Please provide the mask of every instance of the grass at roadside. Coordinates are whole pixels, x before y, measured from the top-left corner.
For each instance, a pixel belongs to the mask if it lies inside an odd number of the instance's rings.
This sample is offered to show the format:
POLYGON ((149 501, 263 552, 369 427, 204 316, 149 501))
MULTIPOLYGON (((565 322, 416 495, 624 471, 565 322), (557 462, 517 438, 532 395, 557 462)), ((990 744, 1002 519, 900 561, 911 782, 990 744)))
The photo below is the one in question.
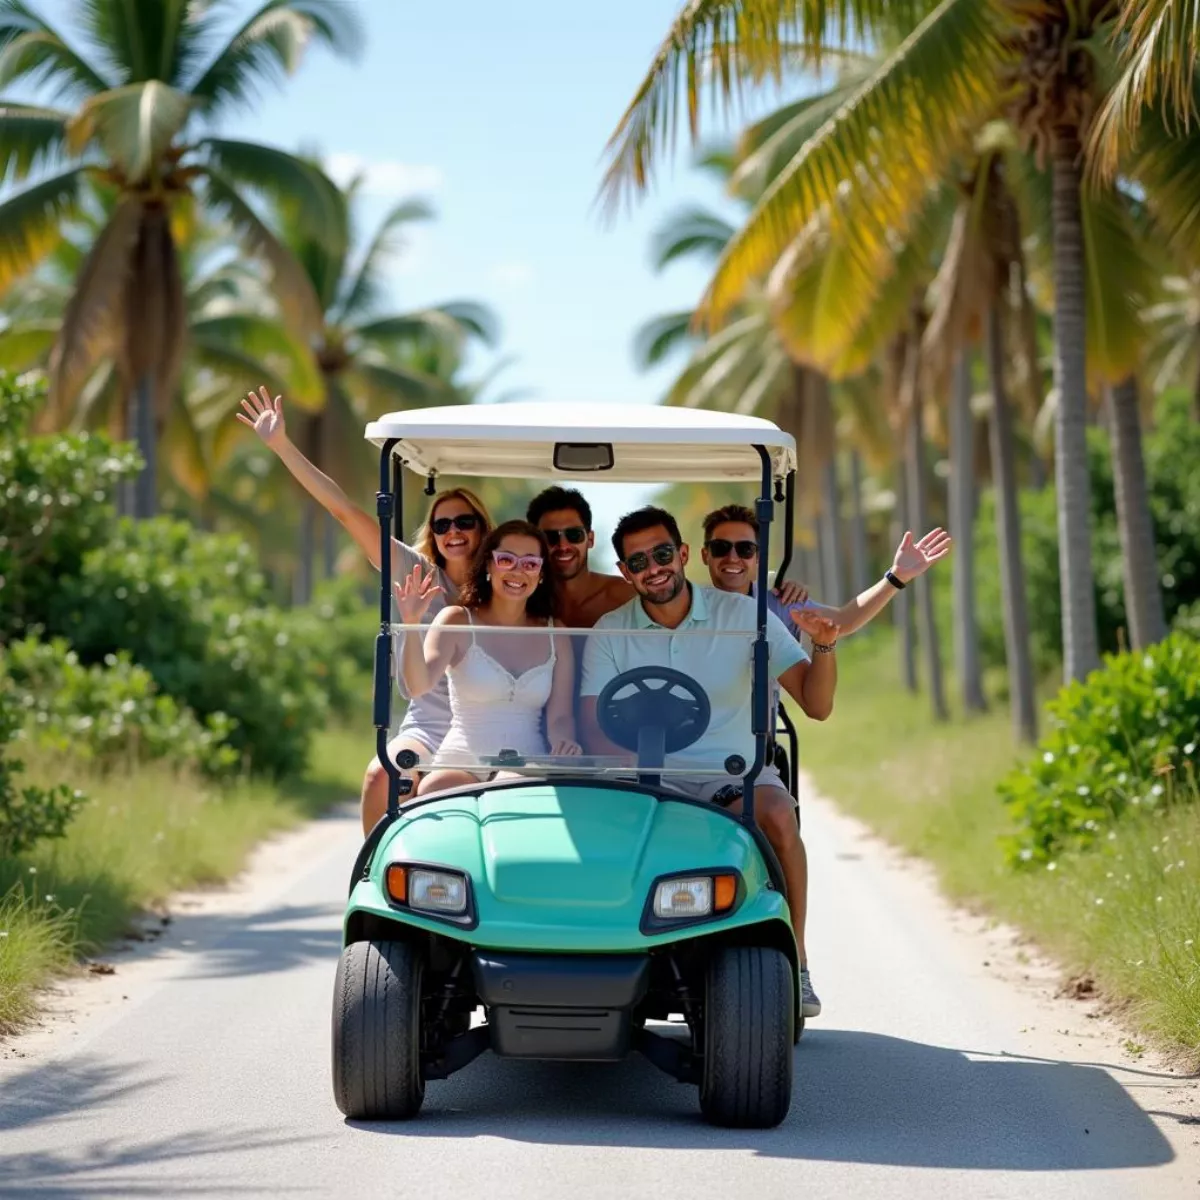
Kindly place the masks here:
POLYGON ((937 726, 931 719, 927 693, 912 697, 900 685, 898 657, 892 636, 881 629, 870 639, 857 639, 842 652, 836 713, 823 728, 802 729, 801 759, 822 792, 901 848, 931 860, 949 896, 988 911, 1027 932, 1072 974, 1089 977, 1108 998, 1127 1006, 1127 1016, 1147 1034, 1200 1059, 1200 802, 1122 820, 1098 849, 1062 857, 1049 869, 1014 871, 1006 866, 997 841, 1012 829, 994 786, 1021 754, 1014 745, 1006 704, 998 702, 990 713, 937 726))
MULTIPOLYGON (((356 795, 371 751, 371 730, 364 732, 327 731, 318 737, 306 778, 282 784, 253 781, 219 789, 153 764, 108 778, 82 778, 72 772, 72 783, 85 791, 90 800, 61 840, 44 843, 19 859, 0 859, 0 1035, 12 1032, 37 1012, 37 990, 55 974, 70 968, 80 954, 92 953, 126 930, 133 914, 160 903, 177 889, 223 881, 238 873, 256 842, 356 795)), ((27 752, 29 781, 58 778, 51 763, 37 764, 27 752)))

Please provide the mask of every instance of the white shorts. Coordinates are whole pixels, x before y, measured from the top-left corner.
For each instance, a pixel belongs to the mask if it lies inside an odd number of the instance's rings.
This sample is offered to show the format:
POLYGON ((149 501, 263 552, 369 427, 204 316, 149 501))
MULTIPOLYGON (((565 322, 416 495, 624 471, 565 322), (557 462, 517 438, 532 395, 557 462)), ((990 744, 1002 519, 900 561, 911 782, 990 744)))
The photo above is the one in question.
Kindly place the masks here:
MULTIPOLYGON (((668 776, 663 776, 662 783, 664 787, 681 791, 691 798, 706 801, 712 801, 714 795, 721 789, 732 784, 736 786, 740 785, 740 780, 730 776, 718 777, 709 775, 699 776, 668 776)), ((773 787, 778 788, 786 792, 787 788, 777 770, 772 765, 764 765, 756 781, 756 788, 773 787)))

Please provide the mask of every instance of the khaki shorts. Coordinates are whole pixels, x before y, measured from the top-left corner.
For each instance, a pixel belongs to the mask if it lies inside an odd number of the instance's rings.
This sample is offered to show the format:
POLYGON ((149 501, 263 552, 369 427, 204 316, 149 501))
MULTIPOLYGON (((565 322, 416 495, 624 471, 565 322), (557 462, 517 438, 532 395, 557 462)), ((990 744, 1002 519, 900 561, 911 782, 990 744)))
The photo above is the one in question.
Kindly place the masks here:
MULTIPOLYGON (((709 776, 668 776, 663 776, 662 783, 665 788, 677 790, 694 799, 705 801, 712 801, 715 794, 723 788, 731 785, 740 787, 741 780, 730 776, 721 777, 709 776)), ((756 788, 771 787, 778 788, 786 792, 787 788, 778 772, 773 766, 765 765, 756 780, 756 788)))

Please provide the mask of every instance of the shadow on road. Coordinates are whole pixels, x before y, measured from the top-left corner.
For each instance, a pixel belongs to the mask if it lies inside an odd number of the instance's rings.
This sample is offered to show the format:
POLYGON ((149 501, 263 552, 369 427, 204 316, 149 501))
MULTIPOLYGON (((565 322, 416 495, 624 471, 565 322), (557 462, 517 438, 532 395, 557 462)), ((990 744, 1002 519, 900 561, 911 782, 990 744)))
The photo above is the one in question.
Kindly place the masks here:
MULTIPOLYGON (((213 1129, 163 1134, 152 1124, 126 1137, 87 1137, 88 1120, 107 1107, 145 1108, 146 1095, 165 1082, 124 1064, 109 1067, 85 1061, 37 1070, 9 1083, 0 1102, 0 1196, 51 1198, 232 1194, 262 1190, 219 1175, 201 1180, 196 1161, 213 1155, 221 1157, 310 1141, 220 1127, 222 1113, 213 1111, 213 1129), (34 1126, 45 1127, 55 1148, 4 1153, 5 1134, 34 1126)), ((139 1123, 129 1121, 135 1132, 139 1123)))
POLYGON ((712 1128, 700 1120, 696 1090, 673 1082, 642 1061, 580 1067, 498 1060, 487 1054, 451 1080, 430 1085, 423 1114, 414 1123, 353 1126, 376 1134, 442 1138, 488 1136, 567 1146, 617 1144, 649 1148, 716 1148, 752 1150, 764 1156, 841 1162, 974 1170, 1049 1171, 1136 1168, 1165 1164, 1175 1157, 1162 1133, 1106 1071, 1084 1065, 975 1058, 965 1053, 871 1033, 825 1030, 810 1032, 796 1052, 794 1101, 788 1121, 774 1131, 735 1131, 712 1128))

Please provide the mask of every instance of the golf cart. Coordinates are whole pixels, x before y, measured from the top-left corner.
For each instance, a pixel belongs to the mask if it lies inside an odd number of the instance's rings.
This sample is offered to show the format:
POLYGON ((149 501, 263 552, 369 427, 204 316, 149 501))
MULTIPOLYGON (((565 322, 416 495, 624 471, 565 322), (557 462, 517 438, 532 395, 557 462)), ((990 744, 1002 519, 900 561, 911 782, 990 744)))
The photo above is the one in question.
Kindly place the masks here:
POLYGON ((796 449, 792 438, 764 419, 652 406, 596 406, 584 412, 536 403, 425 409, 389 415, 368 425, 365 437, 380 448, 381 621, 375 655, 374 710, 378 754, 390 777, 388 811, 367 837, 353 867, 334 996, 332 1062, 335 1103, 351 1119, 396 1120, 417 1115, 429 1080, 447 1078, 487 1049, 502 1057, 583 1062, 616 1061, 635 1051, 680 1081, 698 1086, 701 1111, 713 1124, 766 1128, 783 1121, 791 1102, 794 1044, 803 1028, 796 951, 779 861, 754 819, 753 786, 765 763, 782 761, 787 781, 795 769, 768 727, 767 554, 775 503, 785 501, 785 548, 791 545, 796 449), (471 629, 470 638, 505 638, 571 639, 586 677, 597 654, 635 636, 640 665, 609 677, 596 699, 598 724, 623 757, 500 753, 443 764, 476 772, 481 782, 412 799, 404 770, 429 770, 408 750, 395 765, 387 754, 397 637, 423 637, 429 627, 392 623, 392 530, 403 530, 401 473, 407 469, 426 479, 431 494, 440 475, 607 482, 761 482, 758 597, 744 629, 471 629), (714 705, 687 667, 706 654, 711 688, 714 662, 731 663, 727 686, 753 689, 745 743, 754 756, 706 754, 704 737, 714 705), (672 777, 699 773, 738 788, 743 798, 741 815, 673 790, 672 777))

